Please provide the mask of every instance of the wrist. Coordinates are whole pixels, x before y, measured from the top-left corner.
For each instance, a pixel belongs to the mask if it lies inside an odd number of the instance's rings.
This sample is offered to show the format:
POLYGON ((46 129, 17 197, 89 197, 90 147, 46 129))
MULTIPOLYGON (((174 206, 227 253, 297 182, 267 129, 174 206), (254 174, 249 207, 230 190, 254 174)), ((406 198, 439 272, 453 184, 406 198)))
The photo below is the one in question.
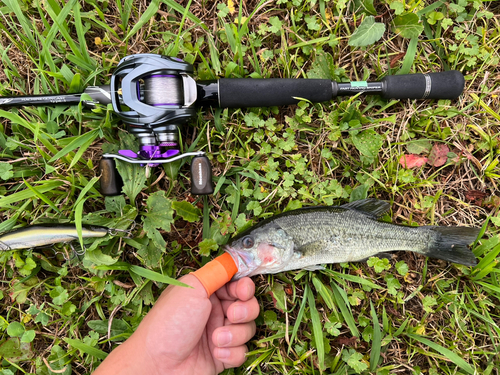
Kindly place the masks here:
POLYGON ((117 374, 124 375, 134 375, 142 373, 146 373, 149 375, 154 375, 157 373, 152 360, 148 354, 144 349, 145 346, 140 342, 134 334, 112 351, 101 364, 93 374, 94 375, 113 375, 117 374))

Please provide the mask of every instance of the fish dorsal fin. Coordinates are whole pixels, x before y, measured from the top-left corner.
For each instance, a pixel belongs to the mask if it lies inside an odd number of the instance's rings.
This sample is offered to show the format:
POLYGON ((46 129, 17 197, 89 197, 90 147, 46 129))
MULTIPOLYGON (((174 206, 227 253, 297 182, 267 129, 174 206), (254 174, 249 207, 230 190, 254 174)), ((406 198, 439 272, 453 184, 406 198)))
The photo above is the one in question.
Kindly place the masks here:
POLYGON ((372 198, 369 198, 361 200, 356 201, 340 206, 343 208, 350 209, 362 212, 367 215, 377 219, 390 210, 390 205, 388 202, 372 198))

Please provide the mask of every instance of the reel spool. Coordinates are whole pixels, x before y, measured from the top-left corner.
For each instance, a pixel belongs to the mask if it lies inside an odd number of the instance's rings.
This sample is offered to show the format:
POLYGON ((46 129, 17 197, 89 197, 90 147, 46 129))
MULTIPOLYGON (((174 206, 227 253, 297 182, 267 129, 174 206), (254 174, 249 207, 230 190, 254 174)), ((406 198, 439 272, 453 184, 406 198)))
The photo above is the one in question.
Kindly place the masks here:
MULTIPOLYGON (((117 114, 128 126, 128 130, 138 138, 141 147, 137 153, 131 150, 120 150, 119 155, 105 154, 100 164, 101 176, 101 194, 106 195, 118 195, 122 191, 119 176, 114 165, 114 157, 132 163, 140 163, 144 165, 154 166, 176 160, 180 158, 193 155, 181 154, 178 145, 178 128, 197 113, 193 105, 197 98, 197 88, 196 81, 189 75, 193 73, 193 66, 177 58, 153 54, 139 54, 125 57, 121 60, 112 76, 110 85, 113 109, 117 114)), ((211 194, 213 190, 211 179, 212 173, 208 158, 201 160, 201 155, 197 155, 194 160, 197 167, 196 172, 197 183, 192 185, 192 194, 211 194), (203 170, 199 172, 201 165, 203 170)))

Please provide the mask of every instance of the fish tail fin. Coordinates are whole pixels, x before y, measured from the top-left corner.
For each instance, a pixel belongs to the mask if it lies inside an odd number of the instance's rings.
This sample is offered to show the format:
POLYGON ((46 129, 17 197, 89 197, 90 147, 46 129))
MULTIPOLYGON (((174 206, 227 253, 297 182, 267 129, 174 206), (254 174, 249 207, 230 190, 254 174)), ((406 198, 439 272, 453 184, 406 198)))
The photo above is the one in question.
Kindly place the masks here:
POLYGON ((434 239, 425 253, 426 256, 443 260, 454 263, 461 264, 467 266, 474 266, 477 264, 477 260, 469 246, 471 244, 475 241, 479 234, 481 228, 459 227, 425 227, 434 232, 434 239))

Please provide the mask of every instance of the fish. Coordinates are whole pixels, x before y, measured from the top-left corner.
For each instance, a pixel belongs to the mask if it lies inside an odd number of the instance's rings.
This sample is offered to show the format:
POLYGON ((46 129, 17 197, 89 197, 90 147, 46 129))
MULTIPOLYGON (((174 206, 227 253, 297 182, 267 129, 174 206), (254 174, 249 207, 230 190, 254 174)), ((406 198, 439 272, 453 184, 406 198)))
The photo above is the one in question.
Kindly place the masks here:
POLYGON ((238 269, 233 279, 261 274, 270 274, 299 269, 315 270, 324 269, 323 264, 365 261, 374 256, 391 258, 391 251, 410 251, 430 257, 468 266, 473 266, 477 264, 476 258, 468 246, 475 241, 479 234, 481 228, 457 226, 430 226, 412 227, 380 221, 381 216, 390 210, 390 203, 372 197, 338 206, 317 206, 288 211, 268 218, 234 237, 231 242, 224 246, 224 250, 231 255, 238 269))
MULTIPOLYGON (((75 225, 53 224, 41 224, 28 226, 0 235, 0 251, 4 251, 22 249, 27 249, 61 243, 71 242, 78 239, 77 229, 75 225)), ((109 228, 97 226, 82 226, 82 238, 104 237, 110 232, 109 228)))

